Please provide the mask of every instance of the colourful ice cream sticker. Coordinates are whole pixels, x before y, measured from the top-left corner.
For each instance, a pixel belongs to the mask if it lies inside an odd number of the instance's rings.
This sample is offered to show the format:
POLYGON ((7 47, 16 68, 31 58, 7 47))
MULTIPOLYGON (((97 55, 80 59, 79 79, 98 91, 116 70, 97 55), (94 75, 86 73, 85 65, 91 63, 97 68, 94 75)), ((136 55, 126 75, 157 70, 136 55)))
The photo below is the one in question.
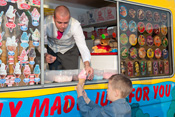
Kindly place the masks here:
POLYGON ((155 46, 159 47, 161 44, 161 40, 159 36, 155 36, 154 38, 154 42, 155 46))
POLYGON ((155 57, 158 59, 160 59, 162 54, 161 50, 158 48, 156 48, 155 51, 155 57))
POLYGON ((121 52, 121 56, 124 60, 125 59, 128 57, 128 49, 126 47, 122 47, 121 50, 120 54, 121 52))
POLYGON ((36 8, 35 7, 31 13, 32 19, 32 25, 34 26, 38 26, 39 24, 39 22, 40 14, 36 8))
POLYGON ((119 10, 120 12, 120 16, 122 17, 126 17, 127 15, 127 8, 123 5, 121 5, 119 10))
POLYGON ((154 28, 153 30, 155 34, 159 34, 160 32, 160 27, 157 23, 156 25, 155 23, 154 28))
POLYGON ((151 34, 153 31, 153 27, 151 23, 147 23, 146 25, 146 29, 147 33, 151 34))
POLYGON ((39 46, 40 37, 40 33, 38 29, 35 29, 35 30, 32 34, 33 45, 35 46, 39 46))
POLYGON ((163 49, 162 54, 164 59, 167 59, 168 57, 168 50, 167 49, 163 49))
POLYGON ((125 19, 121 19, 120 22, 119 26, 120 24, 120 28, 122 31, 126 31, 128 28, 128 24, 126 20, 125 19))
POLYGON ((132 9, 129 9, 129 15, 131 18, 135 18, 136 14, 136 10, 132 9))
POLYGON ((144 36, 143 35, 139 35, 138 40, 139 45, 141 46, 145 45, 146 40, 144 36))
POLYGON ((152 36, 147 36, 146 41, 148 46, 152 46, 154 42, 152 36))
POLYGON ((168 30, 167 29, 166 25, 161 25, 161 33, 164 35, 166 35, 168 30))
POLYGON ((28 29, 28 22, 29 22, 28 18, 24 12, 23 12, 20 17, 19 20, 19 24, 17 25, 20 25, 20 29, 23 31, 27 31, 28 29))
POLYGON ((146 13, 146 17, 147 21, 152 21, 152 16, 153 18, 152 13, 150 10, 147 10, 146 13))
POLYGON ((149 48, 147 51, 147 57, 149 58, 153 58, 154 56, 154 52, 152 48, 149 48))
POLYGON ((21 72, 20 64, 18 63, 17 62, 14 70, 14 74, 16 78, 20 78, 21 72))
POLYGON ((120 36, 120 41, 122 45, 126 45, 128 42, 128 35, 127 37, 126 33, 122 33, 120 36))
POLYGON ((145 58, 146 54, 146 52, 145 48, 142 47, 138 49, 140 50, 138 51, 140 59, 141 58, 145 58))
POLYGON ((143 22, 139 22, 137 26, 138 27, 138 31, 141 33, 143 33, 145 30, 145 24, 143 22))
POLYGON ((135 47, 131 47, 133 48, 130 48, 129 52, 130 50, 130 56, 133 60, 134 59, 137 57, 137 49, 135 47))
POLYGON ((27 78, 28 78, 31 73, 31 71, 29 65, 25 65, 25 67, 23 71, 23 73, 26 79, 27 78))
POLYGON ((40 70, 39 64, 36 64, 34 69, 34 73, 36 78, 39 78, 40 70))
POLYGON ((167 47, 168 43, 168 39, 165 37, 163 37, 162 40, 162 45, 165 47, 167 47))
POLYGON ((0 75, 1 79, 4 79, 6 77, 7 73, 6 69, 7 67, 3 62, 0 67, 0 75))
POLYGON ((137 38, 135 34, 131 34, 129 37, 129 41, 132 46, 135 46, 137 43, 137 38))
POLYGON ((29 46, 28 41, 29 43, 29 38, 31 34, 29 33, 28 35, 27 32, 23 32, 21 36, 21 43, 22 41, 21 45, 23 48, 27 48, 29 46))
POLYGON ((8 51, 13 51, 14 52, 15 51, 17 46, 16 37, 14 36, 11 37, 13 38, 7 37, 6 46, 8 51))
POLYGON ((132 20, 129 22, 129 29, 131 32, 135 32, 137 28, 136 22, 132 20))
POLYGON ((13 28, 17 27, 16 26, 15 22, 14 24, 15 20, 15 18, 16 14, 15 16, 16 9, 13 9, 15 8, 11 5, 9 5, 9 7, 6 13, 7 23, 6 22, 6 27, 9 28, 10 32, 14 31, 13 30, 13 28))
POLYGON ((137 16, 139 20, 143 20, 145 18, 145 14, 143 10, 142 9, 138 9, 137 14, 137 16))

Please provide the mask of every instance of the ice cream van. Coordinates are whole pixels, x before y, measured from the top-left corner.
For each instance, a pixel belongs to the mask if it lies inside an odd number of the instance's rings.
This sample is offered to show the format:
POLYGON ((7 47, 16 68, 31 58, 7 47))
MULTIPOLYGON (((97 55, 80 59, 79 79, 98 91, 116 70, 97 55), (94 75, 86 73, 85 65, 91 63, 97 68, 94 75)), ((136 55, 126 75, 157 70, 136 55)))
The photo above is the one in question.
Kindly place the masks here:
POLYGON ((94 69, 94 79, 85 83, 85 89, 89 98, 100 106, 104 106, 110 103, 107 99, 107 88, 108 78, 113 74, 123 74, 127 76, 132 80, 133 86, 133 90, 126 99, 132 109, 132 117, 175 117, 175 96, 174 55, 175 15, 175 0, 169 0, 106 0, 75 0, 77 1, 68 0, 64 1, 60 0, 32 0, 28 1, 14 0, 1 0, 0 5, 1 14, 0 21, 1 26, 0 31, 1 38, 0 41, 0 92, 0 117, 46 117, 81 117, 77 101, 77 95, 75 88, 78 82, 77 76, 83 67, 80 57, 79 69, 73 70, 49 70, 44 60, 44 36, 43 25, 45 16, 53 14, 53 9, 58 5, 65 5, 70 9, 72 16, 81 22, 87 44, 91 53, 91 65, 94 69), (108 53, 94 53, 91 47, 95 46, 102 34, 111 38, 110 46, 112 51, 108 53), (12 43, 7 43, 7 38, 15 40, 15 47, 12 43), (26 22, 25 30, 23 30, 21 21, 26 22), (23 34, 27 34, 27 40, 24 42, 23 34), (12 14, 10 17, 8 13, 12 14), (38 51, 39 46, 41 49, 38 51))

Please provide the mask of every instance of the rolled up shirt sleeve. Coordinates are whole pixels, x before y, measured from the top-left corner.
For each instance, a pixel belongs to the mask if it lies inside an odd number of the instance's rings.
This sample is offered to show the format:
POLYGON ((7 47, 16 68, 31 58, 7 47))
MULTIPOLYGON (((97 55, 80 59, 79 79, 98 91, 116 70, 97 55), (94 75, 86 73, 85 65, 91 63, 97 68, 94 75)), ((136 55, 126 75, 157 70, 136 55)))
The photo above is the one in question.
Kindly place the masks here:
POLYGON ((85 37, 83 33, 82 27, 81 26, 79 22, 78 26, 74 27, 73 34, 73 36, 75 40, 77 46, 80 52, 81 56, 83 60, 83 62, 88 61, 90 62, 91 57, 89 49, 88 49, 85 41, 85 37))

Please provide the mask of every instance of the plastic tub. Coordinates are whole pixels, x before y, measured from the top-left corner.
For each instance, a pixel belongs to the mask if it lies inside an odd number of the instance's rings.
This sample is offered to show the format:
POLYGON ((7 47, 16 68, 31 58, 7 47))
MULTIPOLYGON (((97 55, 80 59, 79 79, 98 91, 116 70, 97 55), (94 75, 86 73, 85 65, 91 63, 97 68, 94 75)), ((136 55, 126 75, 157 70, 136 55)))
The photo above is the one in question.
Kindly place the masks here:
POLYGON ((100 70, 94 69, 94 76, 93 80, 102 80, 103 79, 103 75, 104 71, 102 70, 100 70))
POLYGON ((109 79, 112 75, 117 74, 118 74, 118 71, 116 70, 104 70, 103 77, 105 79, 109 79))

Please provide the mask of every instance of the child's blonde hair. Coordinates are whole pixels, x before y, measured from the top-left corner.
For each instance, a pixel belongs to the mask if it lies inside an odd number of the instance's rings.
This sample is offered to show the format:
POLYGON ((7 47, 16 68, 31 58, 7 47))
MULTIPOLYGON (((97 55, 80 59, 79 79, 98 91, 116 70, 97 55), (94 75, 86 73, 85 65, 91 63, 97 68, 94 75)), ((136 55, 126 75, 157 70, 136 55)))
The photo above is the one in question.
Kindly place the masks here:
POLYGON ((117 89, 120 90, 122 98, 126 98, 132 91, 132 84, 131 80, 127 77, 123 75, 119 74, 114 74, 116 75, 112 75, 109 79, 111 85, 113 89, 117 89))

